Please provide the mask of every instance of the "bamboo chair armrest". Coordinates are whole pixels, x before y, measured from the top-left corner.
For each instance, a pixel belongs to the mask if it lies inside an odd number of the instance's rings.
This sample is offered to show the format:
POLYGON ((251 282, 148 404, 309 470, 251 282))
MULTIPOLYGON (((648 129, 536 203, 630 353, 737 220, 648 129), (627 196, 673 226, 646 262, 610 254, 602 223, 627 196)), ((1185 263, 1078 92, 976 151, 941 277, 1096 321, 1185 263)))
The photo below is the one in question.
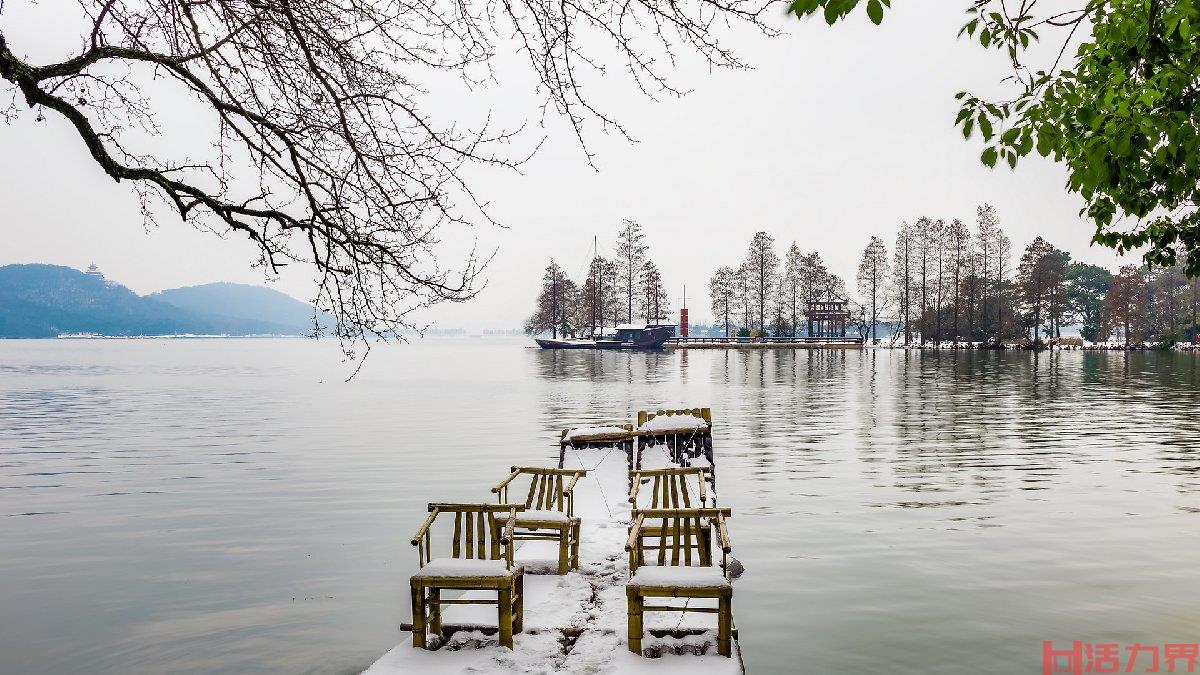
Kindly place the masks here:
POLYGON ((503 488, 517 478, 520 474, 520 470, 513 470, 510 475, 495 486, 491 488, 491 492, 495 493, 499 493, 502 488, 503 488))
POLYGON ((726 524, 725 519, 723 515, 719 515, 716 520, 717 522, 717 532, 718 542, 725 555, 732 551, 731 543, 726 524))
POLYGON ((641 480, 635 476, 630 491, 628 498, 629 503, 636 507, 638 494, 640 490, 641 480))
POLYGON ((429 529, 439 513, 438 509, 434 506, 430 511, 427 517, 411 540, 411 544, 414 546, 418 545, 420 540, 426 533, 429 529))
POLYGON ((586 471, 578 471, 573 476, 569 483, 564 489, 564 494, 572 494, 575 487, 579 480, 586 475, 586 471))
POLYGON ((639 514, 631 527, 625 548, 626 551, 632 551, 636 548, 645 516, 639 514))
POLYGON ((517 511, 516 511, 515 507, 508 512, 508 518, 506 519, 504 528, 503 528, 500 541, 504 546, 510 546, 513 539, 515 527, 515 519, 517 511))

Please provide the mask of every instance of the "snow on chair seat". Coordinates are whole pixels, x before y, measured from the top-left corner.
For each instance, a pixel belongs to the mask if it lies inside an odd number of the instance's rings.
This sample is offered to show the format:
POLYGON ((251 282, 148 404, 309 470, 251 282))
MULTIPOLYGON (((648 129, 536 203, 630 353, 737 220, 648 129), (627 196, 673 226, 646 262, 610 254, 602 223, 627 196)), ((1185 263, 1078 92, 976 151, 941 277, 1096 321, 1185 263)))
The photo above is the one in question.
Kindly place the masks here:
POLYGON ((514 532, 512 541, 556 541, 559 547, 557 573, 563 575, 579 565, 579 540, 581 519, 574 517, 574 489, 579 480, 588 474, 585 470, 547 467, 528 467, 512 466, 510 475, 491 489, 502 504, 509 501, 510 487, 517 479, 525 476, 529 477, 529 485, 522 513, 517 516, 516 525, 519 529, 514 532))
POLYGON ((518 513, 516 523, 518 527, 526 526, 532 523, 542 522, 559 523, 564 523, 569 521, 570 517, 565 513, 559 511, 549 510, 527 510, 518 513))

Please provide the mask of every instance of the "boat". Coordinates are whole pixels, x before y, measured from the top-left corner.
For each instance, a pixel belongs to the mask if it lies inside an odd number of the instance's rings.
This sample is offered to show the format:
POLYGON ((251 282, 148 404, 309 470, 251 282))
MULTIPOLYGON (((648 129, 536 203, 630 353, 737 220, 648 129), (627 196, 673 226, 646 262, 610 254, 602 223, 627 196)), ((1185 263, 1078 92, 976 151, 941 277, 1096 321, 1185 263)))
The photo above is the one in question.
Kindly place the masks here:
POLYGON ((653 350, 662 349, 667 340, 672 336, 673 330, 664 326, 652 326, 629 324, 618 325, 614 335, 600 337, 595 339, 535 338, 535 342, 543 349, 595 349, 618 350, 653 350))

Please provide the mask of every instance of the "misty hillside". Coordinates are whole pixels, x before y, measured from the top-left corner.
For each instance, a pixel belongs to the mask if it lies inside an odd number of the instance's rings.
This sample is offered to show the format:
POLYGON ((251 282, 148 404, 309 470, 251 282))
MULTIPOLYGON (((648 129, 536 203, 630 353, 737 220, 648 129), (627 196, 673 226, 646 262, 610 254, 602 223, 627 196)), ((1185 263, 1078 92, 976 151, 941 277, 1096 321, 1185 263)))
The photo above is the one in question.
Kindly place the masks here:
MULTIPOLYGON (((287 334, 310 335, 314 333, 314 307, 273 289, 249 285, 220 282, 170 289, 146 296, 187 311, 210 314, 235 319, 266 321, 286 328, 287 334)), ((320 316, 320 324, 323 329, 331 329, 335 322, 333 316, 322 312, 320 316)))
POLYGON ((140 296, 125 287, 69 267, 40 264, 0 266, 0 337, 43 338, 73 333, 90 333, 112 336, 142 336, 184 334, 254 335, 261 334, 301 334, 294 322, 283 323, 255 317, 239 310, 231 314, 225 306, 220 314, 199 307, 183 307, 152 297, 140 296))

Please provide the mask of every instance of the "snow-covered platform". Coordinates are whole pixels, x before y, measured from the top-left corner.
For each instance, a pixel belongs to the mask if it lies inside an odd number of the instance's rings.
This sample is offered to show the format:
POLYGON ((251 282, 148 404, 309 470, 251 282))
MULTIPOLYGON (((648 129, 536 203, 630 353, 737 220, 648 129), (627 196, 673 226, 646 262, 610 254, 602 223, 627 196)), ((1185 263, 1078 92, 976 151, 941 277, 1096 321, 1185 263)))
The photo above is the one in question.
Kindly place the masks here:
MULTIPOLYGON (((523 632, 514 636, 514 650, 498 647, 497 638, 480 630, 458 630, 436 651, 414 648, 408 638, 386 653, 365 672, 371 675, 400 675, 466 673, 573 673, 736 674, 745 672, 735 639, 732 659, 716 654, 716 614, 659 612, 646 614, 642 657, 628 651, 626 582, 628 578, 628 557, 624 549, 630 524, 629 479, 626 451, 619 446, 609 448, 566 449, 563 460, 563 468, 583 468, 589 472, 575 487, 575 515, 582 517, 580 568, 564 576, 535 573, 552 569, 557 559, 557 546, 550 542, 528 542, 516 550, 515 561, 525 564, 525 623, 523 632)), ((486 627, 497 625, 494 606, 456 605, 445 608, 443 624, 486 627)), ((641 452, 642 469, 670 466, 668 448, 652 445, 641 452)), ((711 603, 715 608, 715 599, 664 599, 664 603, 711 603)))

